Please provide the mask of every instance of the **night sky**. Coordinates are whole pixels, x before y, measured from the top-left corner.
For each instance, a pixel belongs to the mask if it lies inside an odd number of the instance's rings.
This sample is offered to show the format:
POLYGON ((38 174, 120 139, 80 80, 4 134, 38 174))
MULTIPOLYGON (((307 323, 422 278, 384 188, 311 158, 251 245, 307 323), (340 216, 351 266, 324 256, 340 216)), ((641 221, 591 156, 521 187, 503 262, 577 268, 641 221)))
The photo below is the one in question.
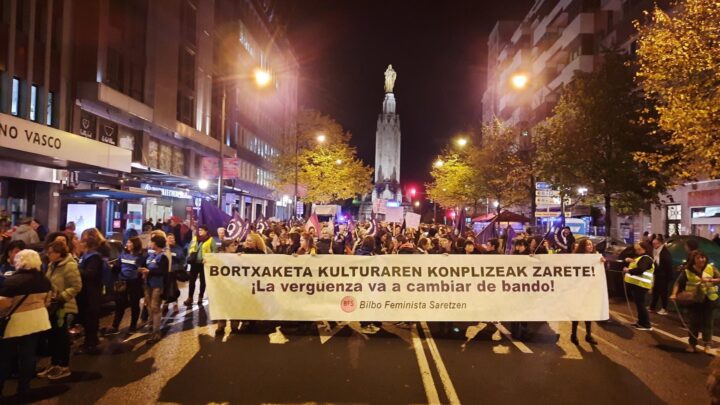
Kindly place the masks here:
POLYGON ((532 5, 533 0, 417 1, 363 0, 285 0, 280 3, 282 13, 289 24, 288 35, 300 65, 300 106, 316 109, 332 117, 353 134, 352 144, 357 147, 360 157, 368 164, 374 167, 375 128, 384 95, 384 72, 388 64, 392 64, 398 75, 394 90, 401 120, 402 143, 401 160, 401 183, 419 185, 428 180, 433 157, 456 135, 481 122, 481 103, 485 82, 487 36, 498 19, 521 19, 532 5))

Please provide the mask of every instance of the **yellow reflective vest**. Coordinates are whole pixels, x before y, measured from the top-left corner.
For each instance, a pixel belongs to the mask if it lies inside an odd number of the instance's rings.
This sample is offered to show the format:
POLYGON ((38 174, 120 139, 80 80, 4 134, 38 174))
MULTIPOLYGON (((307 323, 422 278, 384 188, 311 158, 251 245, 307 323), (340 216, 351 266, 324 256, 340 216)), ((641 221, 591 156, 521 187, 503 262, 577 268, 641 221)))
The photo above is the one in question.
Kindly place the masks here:
MULTIPOLYGON (((647 289, 651 289, 653 285, 654 275, 654 261, 650 268, 645 271, 640 275, 633 275, 629 273, 625 273, 624 277, 624 281, 629 284, 635 285, 647 289)), ((636 269, 640 260, 644 257, 648 257, 652 261, 651 257, 647 255, 643 255, 636 258, 629 264, 628 268, 631 270, 636 269)))
POLYGON ((718 298, 718 286, 712 283, 706 282, 702 282, 702 278, 713 278, 714 274, 714 269, 712 265, 708 264, 703 271, 702 276, 699 276, 692 271, 688 269, 685 270, 687 279, 685 291, 690 292, 695 292, 698 287, 710 301, 716 301, 718 298))

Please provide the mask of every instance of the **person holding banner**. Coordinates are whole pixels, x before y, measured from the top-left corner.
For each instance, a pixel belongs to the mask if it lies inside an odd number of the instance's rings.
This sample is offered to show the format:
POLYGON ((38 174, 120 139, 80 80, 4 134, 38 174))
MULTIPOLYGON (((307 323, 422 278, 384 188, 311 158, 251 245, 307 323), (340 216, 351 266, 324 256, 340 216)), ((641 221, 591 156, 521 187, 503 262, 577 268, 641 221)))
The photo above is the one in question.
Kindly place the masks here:
MULTIPOLYGON (((575 249, 572 253, 579 254, 592 254, 596 253, 595 247, 590 239, 586 238, 579 241, 576 245, 575 249)), ((597 345, 598 343, 592 336, 592 332, 591 328, 592 326, 592 321, 585 321, 586 334, 585 339, 589 344, 593 345, 597 345)), ((579 345, 579 342, 577 338, 577 330, 579 322, 577 321, 572 321, 572 333, 570 339, 573 344, 579 345)))
POLYGON ((199 276, 200 279, 200 287, 198 300, 198 304, 202 305, 203 298, 206 288, 206 284, 203 266, 203 256, 208 253, 213 253, 217 252, 217 248, 213 239, 209 234, 207 225, 200 225, 197 231, 197 235, 192 239, 188 253, 188 264, 190 264, 190 274, 188 298, 184 303, 187 306, 192 306, 195 289, 195 284, 199 276))
POLYGON ((650 323, 648 310, 645 304, 647 292, 653 287, 654 260, 647 254, 653 250, 644 242, 634 244, 634 247, 637 258, 626 258, 625 261, 630 264, 623 269, 625 286, 631 294, 636 305, 638 317, 638 321, 632 326, 639 330, 651 331, 652 327, 650 323))

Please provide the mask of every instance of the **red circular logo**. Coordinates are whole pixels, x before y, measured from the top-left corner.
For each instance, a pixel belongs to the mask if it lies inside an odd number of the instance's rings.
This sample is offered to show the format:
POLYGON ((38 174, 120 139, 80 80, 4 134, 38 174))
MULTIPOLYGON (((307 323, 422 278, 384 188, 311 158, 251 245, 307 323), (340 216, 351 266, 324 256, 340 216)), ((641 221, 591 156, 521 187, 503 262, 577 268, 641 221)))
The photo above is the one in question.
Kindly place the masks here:
POLYGON ((354 297, 350 296, 346 296, 341 299, 341 301, 340 305, 342 310, 347 313, 353 312, 356 308, 356 302, 354 297))

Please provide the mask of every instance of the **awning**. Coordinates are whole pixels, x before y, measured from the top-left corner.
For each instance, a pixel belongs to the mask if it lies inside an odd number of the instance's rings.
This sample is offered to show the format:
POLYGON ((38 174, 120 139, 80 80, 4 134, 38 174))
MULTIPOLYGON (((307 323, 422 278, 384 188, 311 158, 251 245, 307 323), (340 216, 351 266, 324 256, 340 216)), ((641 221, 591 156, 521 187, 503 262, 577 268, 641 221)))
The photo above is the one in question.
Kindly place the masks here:
POLYGON ((156 198, 161 197, 161 193, 133 191, 116 189, 98 188, 100 189, 70 190, 65 190, 60 193, 63 197, 70 198, 93 199, 103 199, 126 200, 138 200, 142 198, 156 198))

